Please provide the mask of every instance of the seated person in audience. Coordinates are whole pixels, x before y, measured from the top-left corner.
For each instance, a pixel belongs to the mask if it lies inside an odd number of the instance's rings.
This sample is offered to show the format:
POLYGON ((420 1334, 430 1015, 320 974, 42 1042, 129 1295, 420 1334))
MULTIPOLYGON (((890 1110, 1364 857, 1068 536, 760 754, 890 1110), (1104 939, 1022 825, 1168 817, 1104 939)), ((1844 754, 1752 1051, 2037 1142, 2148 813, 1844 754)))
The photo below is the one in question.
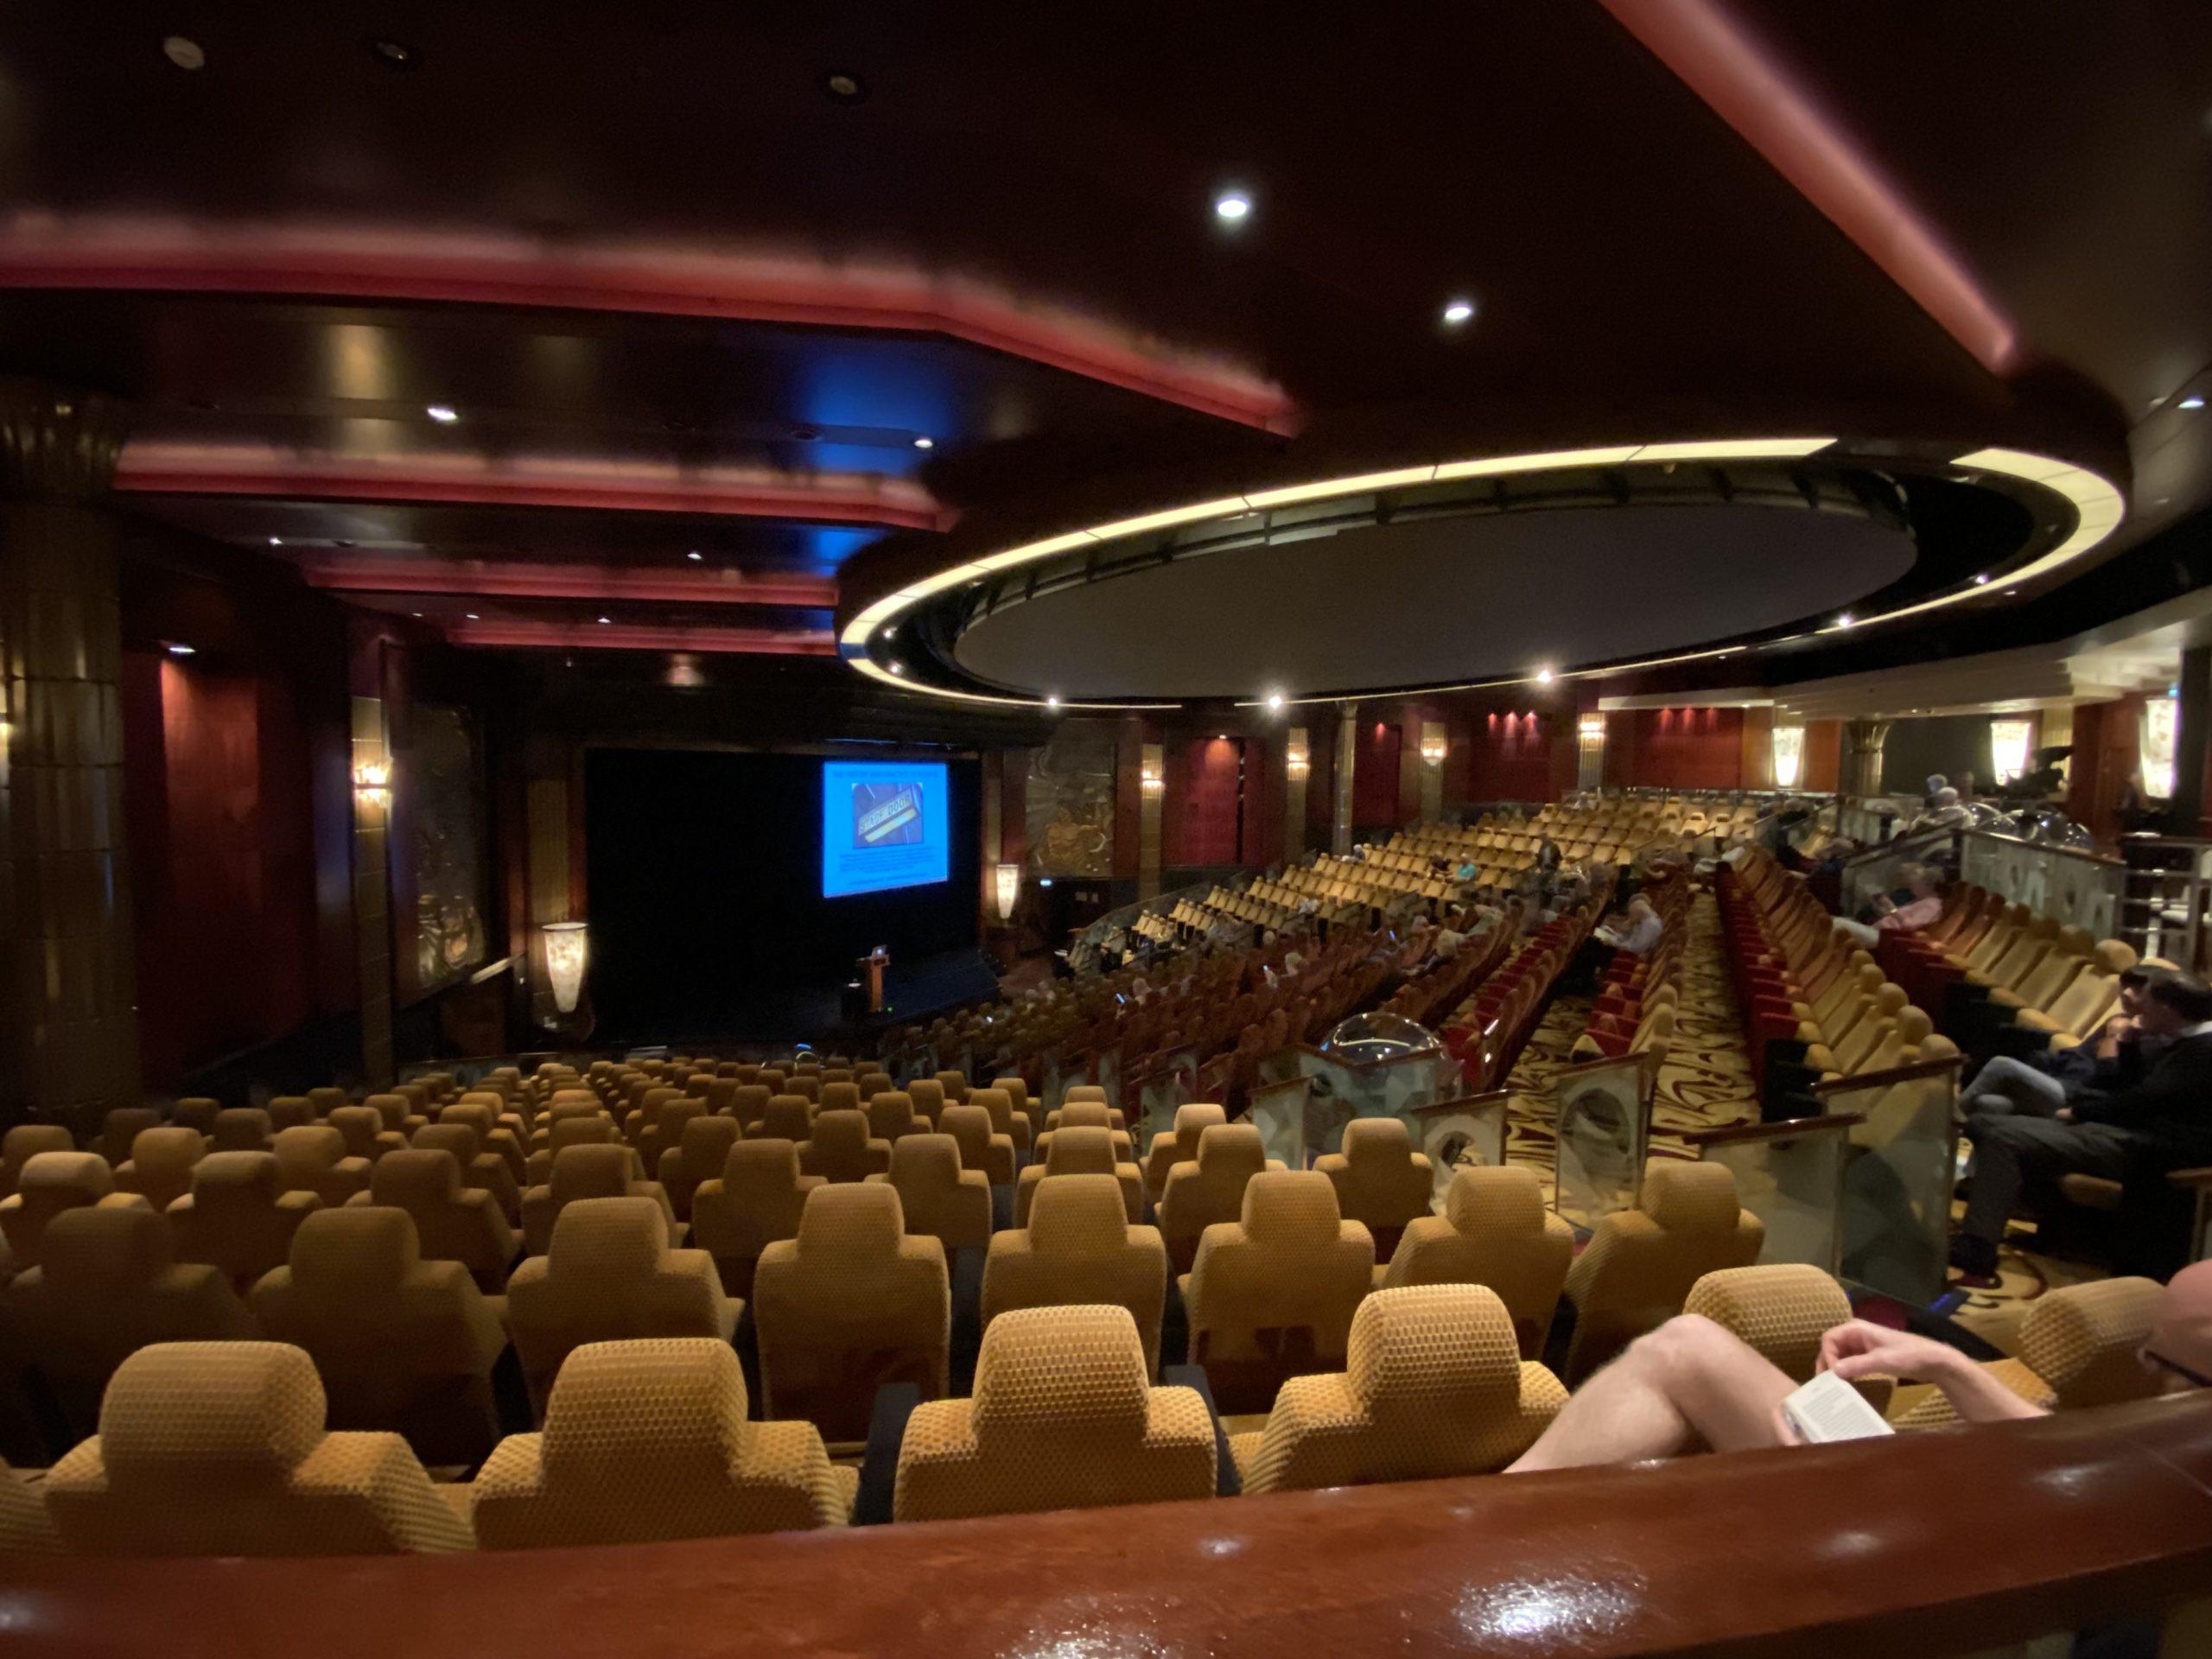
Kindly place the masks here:
POLYGON ((1872 924, 1837 917, 1833 927, 1870 949, 1878 944, 1882 932, 1915 933, 1929 925, 1941 915, 1943 906, 1943 887, 1940 873, 1925 867, 1915 866, 1906 873, 1907 900, 1901 905, 1886 893, 1877 898, 1871 910, 1876 919, 1872 924))
POLYGON ((1973 811, 1962 803, 1960 791, 1953 788, 1946 787, 1936 791, 1930 810, 1919 816, 1910 828, 1916 833, 1926 830, 1970 826, 1973 822, 1973 811))
POLYGON ((1986 1063, 1961 1090, 1961 1115, 1970 1126, 1974 1117, 2017 1112, 2049 1118, 2077 1100, 2111 1094, 2138 1084, 2170 1039, 2144 1033, 2139 1023, 2150 985, 2164 970, 2138 964, 2121 974, 2118 1011, 2086 1040, 2073 1046, 2016 1058, 1999 1054, 1986 1063))
MULTIPOLYGON (((1778 1408, 1799 1385, 1734 1335, 1700 1315, 1681 1315, 1641 1338, 1579 1389, 1536 1443, 1507 1472, 1526 1472, 1597 1465, 1627 1465, 1676 1455, 1700 1446, 1721 1452, 1796 1444, 1778 1408)), ((1854 1319, 1826 1332, 1816 1367, 1848 1381, 1875 1375, 1935 1384, 1965 1423, 1986 1423, 2047 1415, 1960 1350, 1937 1341, 1854 1319)), ((2201 1262, 2176 1274, 2156 1307, 2150 1335, 2137 1357, 2171 1395, 2206 1385, 2212 1374, 2212 1262, 2201 1262)))
POLYGON ((1468 936, 1448 924, 1436 929, 1430 943, 1430 960, 1440 963, 1455 958, 1468 936))
POLYGON ((2171 1039, 2134 1084, 2058 1108, 2050 1116, 1985 1113, 1974 1120, 1974 1177, 1961 1233, 1952 1242, 1951 1260, 1965 1284, 1980 1288, 1994 1282, 1999 1243, 2008 1221, 2024 1198, 2046 1199, 2066 1173, 2079 1173, 2120 1181, 2212 1162, 2212 988, 2191 975, 2171 974, 2157 978, 2146 989, 2137 1026, 2144 1038, 2171 1039))
POLYGON ((1640 894, 1630 901, 1625 914, 1611 917, 1583 943, 1560 980, 1561 991, 1569 995, 1590 995, 1618 953, 1642 958, 1658 944, 1664 928, 1653 905, 1640 894))

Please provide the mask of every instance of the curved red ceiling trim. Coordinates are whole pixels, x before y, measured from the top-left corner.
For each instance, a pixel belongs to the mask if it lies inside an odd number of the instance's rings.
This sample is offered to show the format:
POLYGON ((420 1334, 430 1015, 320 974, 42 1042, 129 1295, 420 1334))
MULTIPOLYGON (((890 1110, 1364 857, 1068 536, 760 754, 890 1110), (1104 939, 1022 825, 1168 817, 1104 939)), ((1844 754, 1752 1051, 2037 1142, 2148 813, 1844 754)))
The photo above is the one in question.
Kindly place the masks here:
POLYGON ((1990 372, 2003 374, 2017 365, 2019 350, 2017 326, 1979 285, 1959 257, 1857 144, 1729 15, 1719 0, 1600 0, 1600 3, 1990 372))
POLYGON ((835 657, 835 638, 826 631, 677 627, 639 625, 493 620, 453 623, 443 630, 448 641, 455 645, 485 647, 677 651, 705 653, 835 657))
POLYGON ((358 457, 300 453, 252 446, 207 446, 162 442, 133 442, 124 446, 114 486, 125 492, 568 507, 735 516, 925 530, 948 529, 956 516, 918 486, 899 480, 844 475, 784 474, 754 469, 543 456, 490 458, 469 454, 404 454, 358 457))
POLYGON ((343 561, 307 560, 302 572, 308 585, 339 593, 443 594, 601 601, 643 601, 725 606, 835 607, 839 589, 834 579, 785 575, 753 576, 709 570, 657 570, 593 565, 417 557, 367 560, 356 557, 343 561))
POLYGON ((971 280, 884 265, 836 264, 798 256, 760 256, 686 245, 552 248, 526 238, 391 230, 228 226, 106 217, 79 219, 26 211, 0 224, 0 287, 208 292, 465 303, 736 319, 803 325, 944 334, 1230 421, 1287 435, 1301 424, 1289 393, 1263 376, 1195 353, 1173 352, 1109 323, 1023 301, 971 280))

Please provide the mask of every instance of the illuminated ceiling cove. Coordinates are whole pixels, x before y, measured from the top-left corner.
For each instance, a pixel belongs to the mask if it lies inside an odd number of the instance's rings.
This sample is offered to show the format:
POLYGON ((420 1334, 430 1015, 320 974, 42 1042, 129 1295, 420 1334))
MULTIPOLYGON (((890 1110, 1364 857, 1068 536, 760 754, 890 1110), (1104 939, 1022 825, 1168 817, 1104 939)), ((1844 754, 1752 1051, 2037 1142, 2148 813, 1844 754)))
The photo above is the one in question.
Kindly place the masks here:
POLYGON ((1980 602, 2057 572, 2108 538, 2126 512, 2110 480, 2067 461, 2024 451, 1807 437, 1675 441, 1455 460, 1248 490, 985 551, 885 593, 841 620, 839 651, 859 672, 914 690, 971 701, 1153 707, 1167 698, 1282 694, 1294 702, 1389 690, 1458 690, 1585 677, 1789 644, 1817 633, 1870 629, 1948 607, 1980 602), (1954 484, 2017 503, 2024 532, 2000 559, 1968 570, 1926 556, 1907 580, 1895 544, 1869 539, 1867 518, 1906 512, 1913 484, 1954 484), (1459 520, 1566 508, 1582 523, 1535 534, 1519 527, 1492 575, 1516 594, 1496 643, 1444 665, 1452 649, 1436 612, 1464 601, 1470 630, 1481 630, 1482 540, 1467 538, 1468 567, 1455 582, 1450 535, 1404 536, 1406 522, 1459 520), (1254 550, 1350 535, 1345 549, 1286 560, 1287 593, 1260 603, 1275 627, 1306 634, 1278 648, 1236 632, 1219 582, 1165 580, 1179 563, 1230 557, 1249 579, 1254 550), (1080 667, 1080 686, 1052 683, 1068 671, 1046 643, 1046 607, 1062 610, 1067 629, 1123 630, 1148 609, 1187 664, 1182 678, 1143 671, 1161 652, 1130 652, 1118 677, 1109 662, 1080 667), (1545 633, 1524 622, 1544 557, 1560 561, 1562 610, 1586 607, 1600 626, 1545 633), (1111 611, 1086 623, 1058 594, 1071 586, 1122 587, 1111 611), (1703 560, 1675 514, 1694 500, 1703 512, 1745 512, 1758 523, 1710 518, 1703 560), (1757 569, 1762 535, 1779 561, 1802 546, 1812 569, 1777 575, 1757 569), (1399 616, 1377 599, 1394 587, 1427 596, 1399 616), (1365 616, 1383 637, 1376 646, 1344 650, 1365 616), (1662 607, 1605 629, 1609 608, 1662 607), (1814 520, 1857 516, 1853 542, 1814 520), (1764 509, 1788 507, 1806 515, 1783 530, 1764 509), (1603 544, 1578 536, 1611 511, 1603 544), (1192 615, 1163 613, 1187 600, 1192 615))

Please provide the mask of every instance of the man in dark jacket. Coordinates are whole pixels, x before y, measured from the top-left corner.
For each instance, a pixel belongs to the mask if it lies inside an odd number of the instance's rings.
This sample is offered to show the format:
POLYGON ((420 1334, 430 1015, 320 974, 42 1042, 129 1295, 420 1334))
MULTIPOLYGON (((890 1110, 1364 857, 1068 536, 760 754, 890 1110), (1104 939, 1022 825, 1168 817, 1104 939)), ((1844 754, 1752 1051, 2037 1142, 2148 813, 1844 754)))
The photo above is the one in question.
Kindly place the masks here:
POLYGON ((2063 1176, 2077 1172, 2114 1180, 2212 1162, 2212 988, 2191 975, 2163 976, 2146 988, 2139 1025, 2143 1038, 2170 1039, 2139 1082, 2107 1095, 2084 1095, 2048 1118, 2021 1114, 1975 1117, 1975 1173, 1963 1226, 1952 1245, 1952 1264, 1962 1272, 1960 1282, 1978 1287, 1993 1282, 1999 1244, 2007 1221, 2024 1199, 2049 1200, 2063 1176))

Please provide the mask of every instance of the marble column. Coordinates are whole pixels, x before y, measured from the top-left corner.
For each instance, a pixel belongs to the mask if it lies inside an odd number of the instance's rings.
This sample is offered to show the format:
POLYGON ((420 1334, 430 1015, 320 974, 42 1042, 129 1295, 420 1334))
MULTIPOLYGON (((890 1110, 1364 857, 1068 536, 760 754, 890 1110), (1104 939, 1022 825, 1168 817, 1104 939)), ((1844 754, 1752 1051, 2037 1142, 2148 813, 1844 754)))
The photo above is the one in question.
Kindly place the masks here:
POLYGON ((134 951, 124 815, 118 526, 106 500, 124 433, 123 410, 109 400, 36 383, 0 378, 0 1123, 51 1120, 88 1130, 108 1109, 140 1097, 134 951))
POLYGON ((1338 856, 1349 855, 1352 843, 1357 733, 1357 705, 1346 702, 1340 711, 1336 741, 1332 849, 1338 856))
POLYGON ((1838 793, 1846 798, 1862 798, 1883 794, 1883 750, 1891 722, 1886 720, 1862 718, 1848 721, 1844 724, 1838 793))

